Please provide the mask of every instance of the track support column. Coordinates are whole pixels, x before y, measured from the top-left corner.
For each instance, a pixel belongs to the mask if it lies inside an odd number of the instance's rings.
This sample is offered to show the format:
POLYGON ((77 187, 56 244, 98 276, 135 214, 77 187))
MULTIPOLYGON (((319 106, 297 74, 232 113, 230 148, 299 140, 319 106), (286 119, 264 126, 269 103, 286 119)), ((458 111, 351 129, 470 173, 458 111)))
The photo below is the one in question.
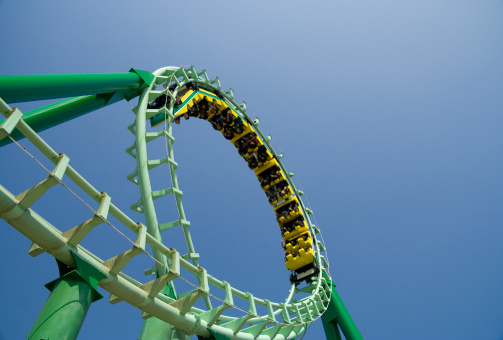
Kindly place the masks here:
POLYGON ((347 340, 363 340, 361 335, 352 319, 342 301, 335 288, 335 285, 330 281, 327 282, 332 285, 331 300, 326 312, 322 316, 322 321, 327 340, 342 340, 339 330, 339 327, 347 340))
POLYGON ((50 339, 72 340, 76 339, 92 302, 99 300, 102 296, 96 290, 98 282, 105 276, 87 266, 73 253, 77 265, 81 264, 79 268, 71 270, 65 265, 58 261, 61 276, 57 279, 45 285, 51 292, 51 293, 35 322, 27 338, 31 340, 50 339))
MULTIPOLYGON (((174 332, 171 325, 155 317, 151 317, 143 321, 140 336, 137 340, 172 340, 174 332)), ((163 288, 162 293, 174 299, 176 299, 173 288, 169 284, 163 288)))

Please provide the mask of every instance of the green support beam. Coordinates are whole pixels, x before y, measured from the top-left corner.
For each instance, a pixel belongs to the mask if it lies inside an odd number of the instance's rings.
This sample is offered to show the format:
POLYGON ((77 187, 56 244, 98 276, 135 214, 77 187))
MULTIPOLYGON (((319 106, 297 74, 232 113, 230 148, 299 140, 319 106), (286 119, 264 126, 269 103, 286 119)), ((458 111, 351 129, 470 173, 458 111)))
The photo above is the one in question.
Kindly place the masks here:
POLYGON ((11 103, 24 102, 41 100, 63 98, 77 96, 133 90, 138 93, 145 83, 150 85, 154 77, 150 72, 132 69, 130 72, 118 73, 88 74, 41 75, 4 75, 0 76, 0 95, 6 103, 11 103))
POLYGON ((335 285, 330 281, 327 282, 332 285, 331 300, 326 312, 321 317, 327 340, 341 340, 341 336, 338 327, 339 327, 347 340, 363 340, 361 335, 352 319, 342 301, 335 288, 335 285))
MULTIPOLYGON (((73 119, 113 103, 111 100, 114 94, 101 94, 99 95, 90 95, 68 99, 33 110, 29 111, 24 114, 22 119, 33 129, 37 132, 45 130, 73 119)), ((12 137, 17 140, 24 138, 24 137, 16 128, 11 134, 12 137)), ((1 146, 11 143, 10 138, 5 138, 0 141, 0 146, 1 146)), ((5 120, 0 120, 0 125, 1 123, 5 120)))
POLYGON ((86 282, 78 277, 74 272, 69 273, 56 281, 49 297, 45 304, 27 338, 28 340, 53 339, 63 339, 65 340, 76 339, 88 310, 92 301, 92 287, 86 282))
MULTIPOLYGON (((143 321, 140 336, 137 340, 171 340, 173 337, 173 331, 171 325, 155 317, 151 317, 143 321)), ((170 283, 164 287, 161 293, 171 298, 176 299, 176 296, 172 287, 170 283)))
MULTIPOLYGON (((49 76, 0 76, 0 97, 6 102, 10 102, 27 101, 44 96, 42 99, 65 97, 70 93, 84 96, 72 98, 29 111, 23 115, 23 120, 33 129, 37 132, 45 130, 124 99, 129 100, 139 95, 145 86, 150 85, 154 78, 150 72, 132 69, 127 73, 72 75, 56 75, 53 81, 49 76), (37 88, 30 85, 30 81, 36 79, 37 88), (61 82, 71 79, 71 83, 67 87, 61 82), (93 88, 89 86, 101 83, 101 87, 93 88), (111 79, 106 81, 107 75, 111 75, 111 79), (92 92, 98 94, 85 95, 92 92), (48 82, 42 85, 43 80, 48 82)), ((16 128, 11 135, 16 140, 24 137, 16 128)), ((5 138, 0 143, 0 147, 11 142, 10 138, 5 138)))
POLYGON ((106 276, 96 270, 78 257, 78 255, 72 253, 77 265, 77 269, 70 270, 65 265, 58 261, 61 276, 57 279, 47 284, 46 287, 51 291, 50 295, 27 337, 27 340, 53 339, 70 340, 76 339, 92 302, 99 300, 102 296, 98 293, 97 288, 98 282, 106 276))

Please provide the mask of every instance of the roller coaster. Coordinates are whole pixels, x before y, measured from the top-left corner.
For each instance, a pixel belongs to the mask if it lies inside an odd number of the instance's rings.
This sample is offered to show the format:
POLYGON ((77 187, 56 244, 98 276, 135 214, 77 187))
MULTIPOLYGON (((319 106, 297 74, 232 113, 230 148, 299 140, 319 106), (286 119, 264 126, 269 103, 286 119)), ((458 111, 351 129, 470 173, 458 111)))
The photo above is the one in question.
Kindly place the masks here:
POLYGON ((211 79, 206 70, 189 67, 164 67, 152 73, 134 69, 124 73, 59 75, 0 76, 0 112, 7 118, 0 122, 0 146, 25 138, 56 167, 52 170, 45 168, 48 177, 17 196, 0 185, 0 217, 33 242, 29 252, 32 257, 46 252, 56 258, 61 276, 47 285, 51 294, 29 334, 27 339, 76 339, 91 303, 101 298, 98 286, 110 293, 109 303, 124 301, 141 310, 144 321, 139 339, 188 339, 195 334, 200 339, 296 339, 304 336, 310 324, 321 317, 327 339, 342 339, 341 330, 345 339, 363 339, 338 295, 329 273, 329 266, 320 229, 311 222, 313 211, 301 200, 304 193, 296 188, 292 172, 287 171, 282 161, 283 155, 276 153, 270 142, 271 138, 259 129, 260 121, 249 117, 245 102, 236 103, 233 90, 224 87, 218 77, 211 79), (256 297, 250 292, 244 292, 211 275, 202 267, 189 232, 190 226, 182 204, 183 193, 179 185, 176 171, 179 165, 175 160, 173 127, 188 119, 202 119, 233 144, 256 178, 275 214, 284 253, 284 264, 289 273, 290 289, 284 302, 274 302, 256 297), (136 120, 127 128, 134 136, 134 142, 125 151, 136 160, 136 168, 126 178, 139 187, 140 197, 130 208, 144 215, 145 223, 136 222, 114 205, 110 195, 95 188, 69 164, 69 156, 55 151, 39 136, 38 132, 121 100, 130 100, 139 96, 138 104, 132 109, 136 120), (93 201, 100 207, 94 210, 91 218, 68 230, 60 231, 31 208, 52 186, 61 185, 69 190, 68 180, 85 194, 81 201, 93 201), (106 224, 130 242, 131 247, 109 259, 102 259, 80 244, 99 224, 106 224), (143 283, 123 273, 131 260, 140 255, 149 256, 154 266, 145 272, 155 275, 156 279, 143 283), (173 196, 178 216, 174 221, 160 222, 158 212, 164 208, 157 199, 169 195, 173 196), (161 235, 177 231, 182 231, 186 244, 187 253, 165 246, 161 235), (14 103, 72 97, 25 113, 8 105, 14 103), (161 187, 151 175, 152 169, 162 165, 169 167, 171 187, 161 187), (165 140, 166 154, 163 158, 152 159, 151 142, 160 138, 165 140), (187 284, 192 288, 182 292, 177 282, 187 284), (257 306, 268 311, 264 316, 257 312, 257 306), (125 231, 134 233, 135 239, 128 238, 125 231), (240 316, 224 314, 231 310, 240 316), (113 224, 109 216, 120 222, 113 224))

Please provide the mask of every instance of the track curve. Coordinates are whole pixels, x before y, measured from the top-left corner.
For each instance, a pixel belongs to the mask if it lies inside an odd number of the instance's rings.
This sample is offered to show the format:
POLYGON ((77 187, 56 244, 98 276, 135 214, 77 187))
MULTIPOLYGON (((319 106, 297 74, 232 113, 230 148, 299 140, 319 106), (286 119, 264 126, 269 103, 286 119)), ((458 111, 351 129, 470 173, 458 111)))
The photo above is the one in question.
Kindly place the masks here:
MULTIPOLYGON (((171 67, 161 68, 153 73, 156 77, 153 84, 143 92, 138 105, 134 110, 137 115, 135 125, 136 146, 132 146, 129 150, 136 150, 137 172, 130 175, 129 179, 137 178, 142 193, 141 204, 134 205, 134 209, 141 207, 144 213, 155 211, 154 200, 149 198, 150 182, 148 172, 149 164, 165 163, 169 165, 173 187, 164 190, 165 193, 174 193, 180 217, 179 221, 169 222, 171 226, 178 224, 182 226, 189 251, 184 257, 197 266, 198 256, 191 241, 188 224, 181 202, 181 196, 176 175, 177 164, 173 156, 173 124, 182 117, 196 116, 190 110, 204 102, 210 106, 217 102, 222 113, 222 105, 231 110, 233 118, 242 119, 242 132, 233 136, 224 136, 236 145, 237 140, 251 132, 258 138, 259 144, 264 146, 268 155, 268 160, 257 164, 254 168, 258 169, 272 166, 265 163, 273 163, 280 168, 281 180, 288 184, 289 193, 275 200, 268 200, 275 209, 279 209, 293 201, 297 203, 299 210, 298 214, 305 220, 305 233, 313 240, 312 245, 313 263, 320 264, 321 272, 311 269, 309 278, 313 280, 305 291, 310 291, 311 295, 297 303, 291 303, 296 291, 296 285, 292 284, 287 300, 279 305, 284 306, 284 310, 268 306, 270 314, 264 317, 250 318, 246 322, 257 322, 251 328, 260 329, 256 336, 264 333, 273 338, 295 338, 304 332, 308 324, 322 314, 329 302, 331 287, 326 283, 329 279, 327 262, 321 253, 325 249, 314 235, 320 231, 312 224, 309 217, 313 212, 305 206, 301 198, 303 193, 296 188, 292 180, 293 174, 288 172, 281 161, 282 155, 276 153, 270 144, 270 137, 263 134, 259 127, 259 121, 251 119, 246 113, 246 103, 238 104, 234 101, 233 92, 230 88, 224 91, 218 78, 210 79, 204 69, 198 72, 191 66, 186 68, 171 67), (141 136, 147 136, 144 121, 150 120, 153 127, 165 123, 164 133, 156 134, 165 138, 168 146, 166 159, 148 161, 146 142, 140 143, 141 136), (268 322, 270 315, 277 316, 281 314, 283 322, 268 322), (292 322, 292 318, 283 314, 290 308, 296 316, 297 322, 292 322), (265 328, 268 324, 276 324, 278 331, 275 335, 271 327, 265 328), (283 331, 288 324, 296 324, 288 333, 283 331)), ((230 329, 237 340, 250 333, 244 329, 232 327, 239 318, 226 317, 222 314, 210 327, 213 331, 224 334, 230 329)), ((159 223, 156 221, 150 224, 149 229, 155 235, 159 234, 159 223)), ((287 269, 299 269, 298 265, 289 265, 287 260, 287 269)), ((286 231, 287 236, 284 240, 288 239, 289 233, 294 235, 295 231, 286 231)), ((197 117, 211 121, 211 115, 204 117, 197 117)), ((256 301, 265 306, 268 302, 260 300, 256 301)), ((146 216, 147 224, 153 219, 146 216)), ((253 301, 250 306, 250 310, 254 310, 253 301)), ((207 307, 211 309, 211 303, 207 302, 207 307)), ((211 122, 215 130, 215 121, 211 122)), ((162 242, 160 234, 158 240, 162 242)), ((203 280, 198 278, 199 284, 203 280)))
MULTIPOLYGON (((259 120, 253 120, 246 114, 246 103, 236 104, 232 89, 223 89, 218 78, 210 79, 205 70, 197 72, 193 66, 184 68, 168 67, 155 71, 151 85, 142 92, 138 104, 134 109, 136 116, 135 122, 128 127, 135 136, 135 143, 125 151, 136 159, 137 167, 127 178, 139 186, 141 198, 130 208, 145 215, 146 225, 135 222, 111 202, 110 195, 95 188, 70 165, 68 157, 55 151, 21 119, 22 113, 18 109, 13 110, 0 99, 0 109, 11 125, 15 127, 56 166, 53 171, 47 170, 49 178, 16 196, 0 185, 0 216, 34 243, 29 253, 34 256, 47 252, 66 265, 74 267, 82 260, 99 274, 99 286, 111 293, 110 303, 124 301, 143 311, 143 318, 156 317, 174 326, 179 332, 180 336, 194 334, 208 336, 212 333, 218 333, 233 339, 294 339, 304 334, 309 324, 321 316, 330 302, 332 288, 326 259, 322 253, 326 249, 318 239, 319 229, 311 223, 309 215, 313 213, 305 205, 301 197, 303 193, 296 188, 289 173, 281 161, 282 155, 276 153, 270 144, 270 136, 265 136, 259 128, 259 120), (251 130, 264 147, 268 156, 280 169, 282 180, 287 182, 290 193, 279 199, 270 201, 277 212, 286 203, 293 199, 297 203, 312 241, 311 247, 314 260, 319 266, 319 273, 310 273, 308 285, 300 290, 292 283, 285 302, 273 302, 255 297, 249 292, 242 292, 228 283, 212 276, 199 265, 199 256, 195 251, 189 232, 190 225, 183 210, 182 195, 176 175, 177 164, 173 155, 173 122, 181 113, 174 110, 178 92, 187 85, 195 82, 209 92, 202 97, 214 95, 242 120, 244 131, 251 130), (63 180, 64 175, 84 192, 85 196, 99 204, 99 209, 93 211, 93 218, 71 229, 61 232, 30 207, 51 187, 59 183, 68 188, 63 180), (108 214, 117 219, 122 226, 137 234, 137 240, 130 240, 133 247, 109 259, 102 260, 79 244, 99 223, 107 224, 123 235, 108 219, 108 214), (151 256, 157 278, 149 282, 143 283, 129 277, 122 272, 132 258, 141 254, 151 256), (157 219, 155 200, 166 195, 174 195, 180 217, 175 221, 160 224, 157 219), (187 245, 187 253, 182 255, 175 249, 166 247, 162 242, 162 233, 178 226, 182 228, 187 245), (170 168, 172 187, 154 190, 149 175, 149 170, 166 163, 170 168), (166 158, 148 159, 148 142, 158 138, 165 138, 167 145, 166 158), (149 108, 149 103, 162 95, 171 98, 170 104, 157 108, 149 108), (154 123, 166 120, 165 128, 156 132, 147 132, 146 125, 150 118, 154 123), (188 282, 196 281, 191 291, 176 292, 175 283, 182 280, 188 282), (230 308, 238 309, 243 315, 236 317, 223 314, 230 308), (239 298, 249 306, 246 310, 238 308, 236 302, 239 298), (257 305, 267 308, 267 315, 257 315, 257 305), (199 299, 204 299, 206 308, 193 307, 199 299), (218 290, 226 295, 224 299, 217 298, 213 292, 218 290), (146 249, 147 243, 152 247, 153 256, 146 249), (299 297, 299 293, 308 293, 308 297, 299 297), (176 86, 170 92, 169 87, 172 82, 176 86)), ((260 178, 260 172, 254 172, 260 178)))

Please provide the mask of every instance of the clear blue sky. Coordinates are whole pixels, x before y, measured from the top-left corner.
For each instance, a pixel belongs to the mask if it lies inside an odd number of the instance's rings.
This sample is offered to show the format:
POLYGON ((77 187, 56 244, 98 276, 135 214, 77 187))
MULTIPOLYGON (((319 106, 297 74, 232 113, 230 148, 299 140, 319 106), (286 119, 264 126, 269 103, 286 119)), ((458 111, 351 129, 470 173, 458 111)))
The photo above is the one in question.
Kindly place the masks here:
MULTIPOLYGON (((289 170, 294 171, 310 203, 328 247, 332 275, 343 300, 365 339, 503 339, 503 156, 503 0, 385 1, 306 1, 202 2, 138 1, 34 2, 0 0, 2 16, 0 74, 31 74, 125 72, 132 67, 152 71, 164 66, 200 65, 218 76, 246 100, 250 112, 257 114, 273 136, 274 145, 286 155, 289 170)), ((180 163, 179 180, 195 246, 201 257, 201 263, 211 274, 255 295, 280 302, 288 289, 288 273, 282 263, 280 236, 271 210, 256 180, 230 144, 203 122, 191 120, 176 127, 175 159, 180 163)), ((136 104, 123 102, 45 132, 41 135, 58 151, 70 155, 72 165, 125 211, 138 199, 137 188, 124 178, 134 169, 133 160, 123 151, 134 139, 126 129, 134 117, 129 108, 136 104)), ((58 277, 54 260, 45 254, 33 259, 26 253, 31 243, 2 220, 0 300, 0 340, 25 338, 49 293, 42 285, 58 277)), ((141 313, 125 303, 108 305, 106 292, 102 291, 106 298, 92 305, 79 339, 136 339, 141 329, 141 313)), ((44 173, 15 146, 0 148, 0 183, 16 194, 44 179, 44 173)), ((34 207, 61 230, 67 230, 92 215, 60 188, 34 207)), ((321 322, 314 323, 304 339, 324 339, 321 322)), ((93 246, 103 258, 118 250, 104 245, 93 246)), ((24 112, 35 107, 31 104, 19 104, 24 112)), ((178 243, 175 237, 165 242, 169 247, 178 243)), ((138 273, 137 280, 149 280, 138 273)))

